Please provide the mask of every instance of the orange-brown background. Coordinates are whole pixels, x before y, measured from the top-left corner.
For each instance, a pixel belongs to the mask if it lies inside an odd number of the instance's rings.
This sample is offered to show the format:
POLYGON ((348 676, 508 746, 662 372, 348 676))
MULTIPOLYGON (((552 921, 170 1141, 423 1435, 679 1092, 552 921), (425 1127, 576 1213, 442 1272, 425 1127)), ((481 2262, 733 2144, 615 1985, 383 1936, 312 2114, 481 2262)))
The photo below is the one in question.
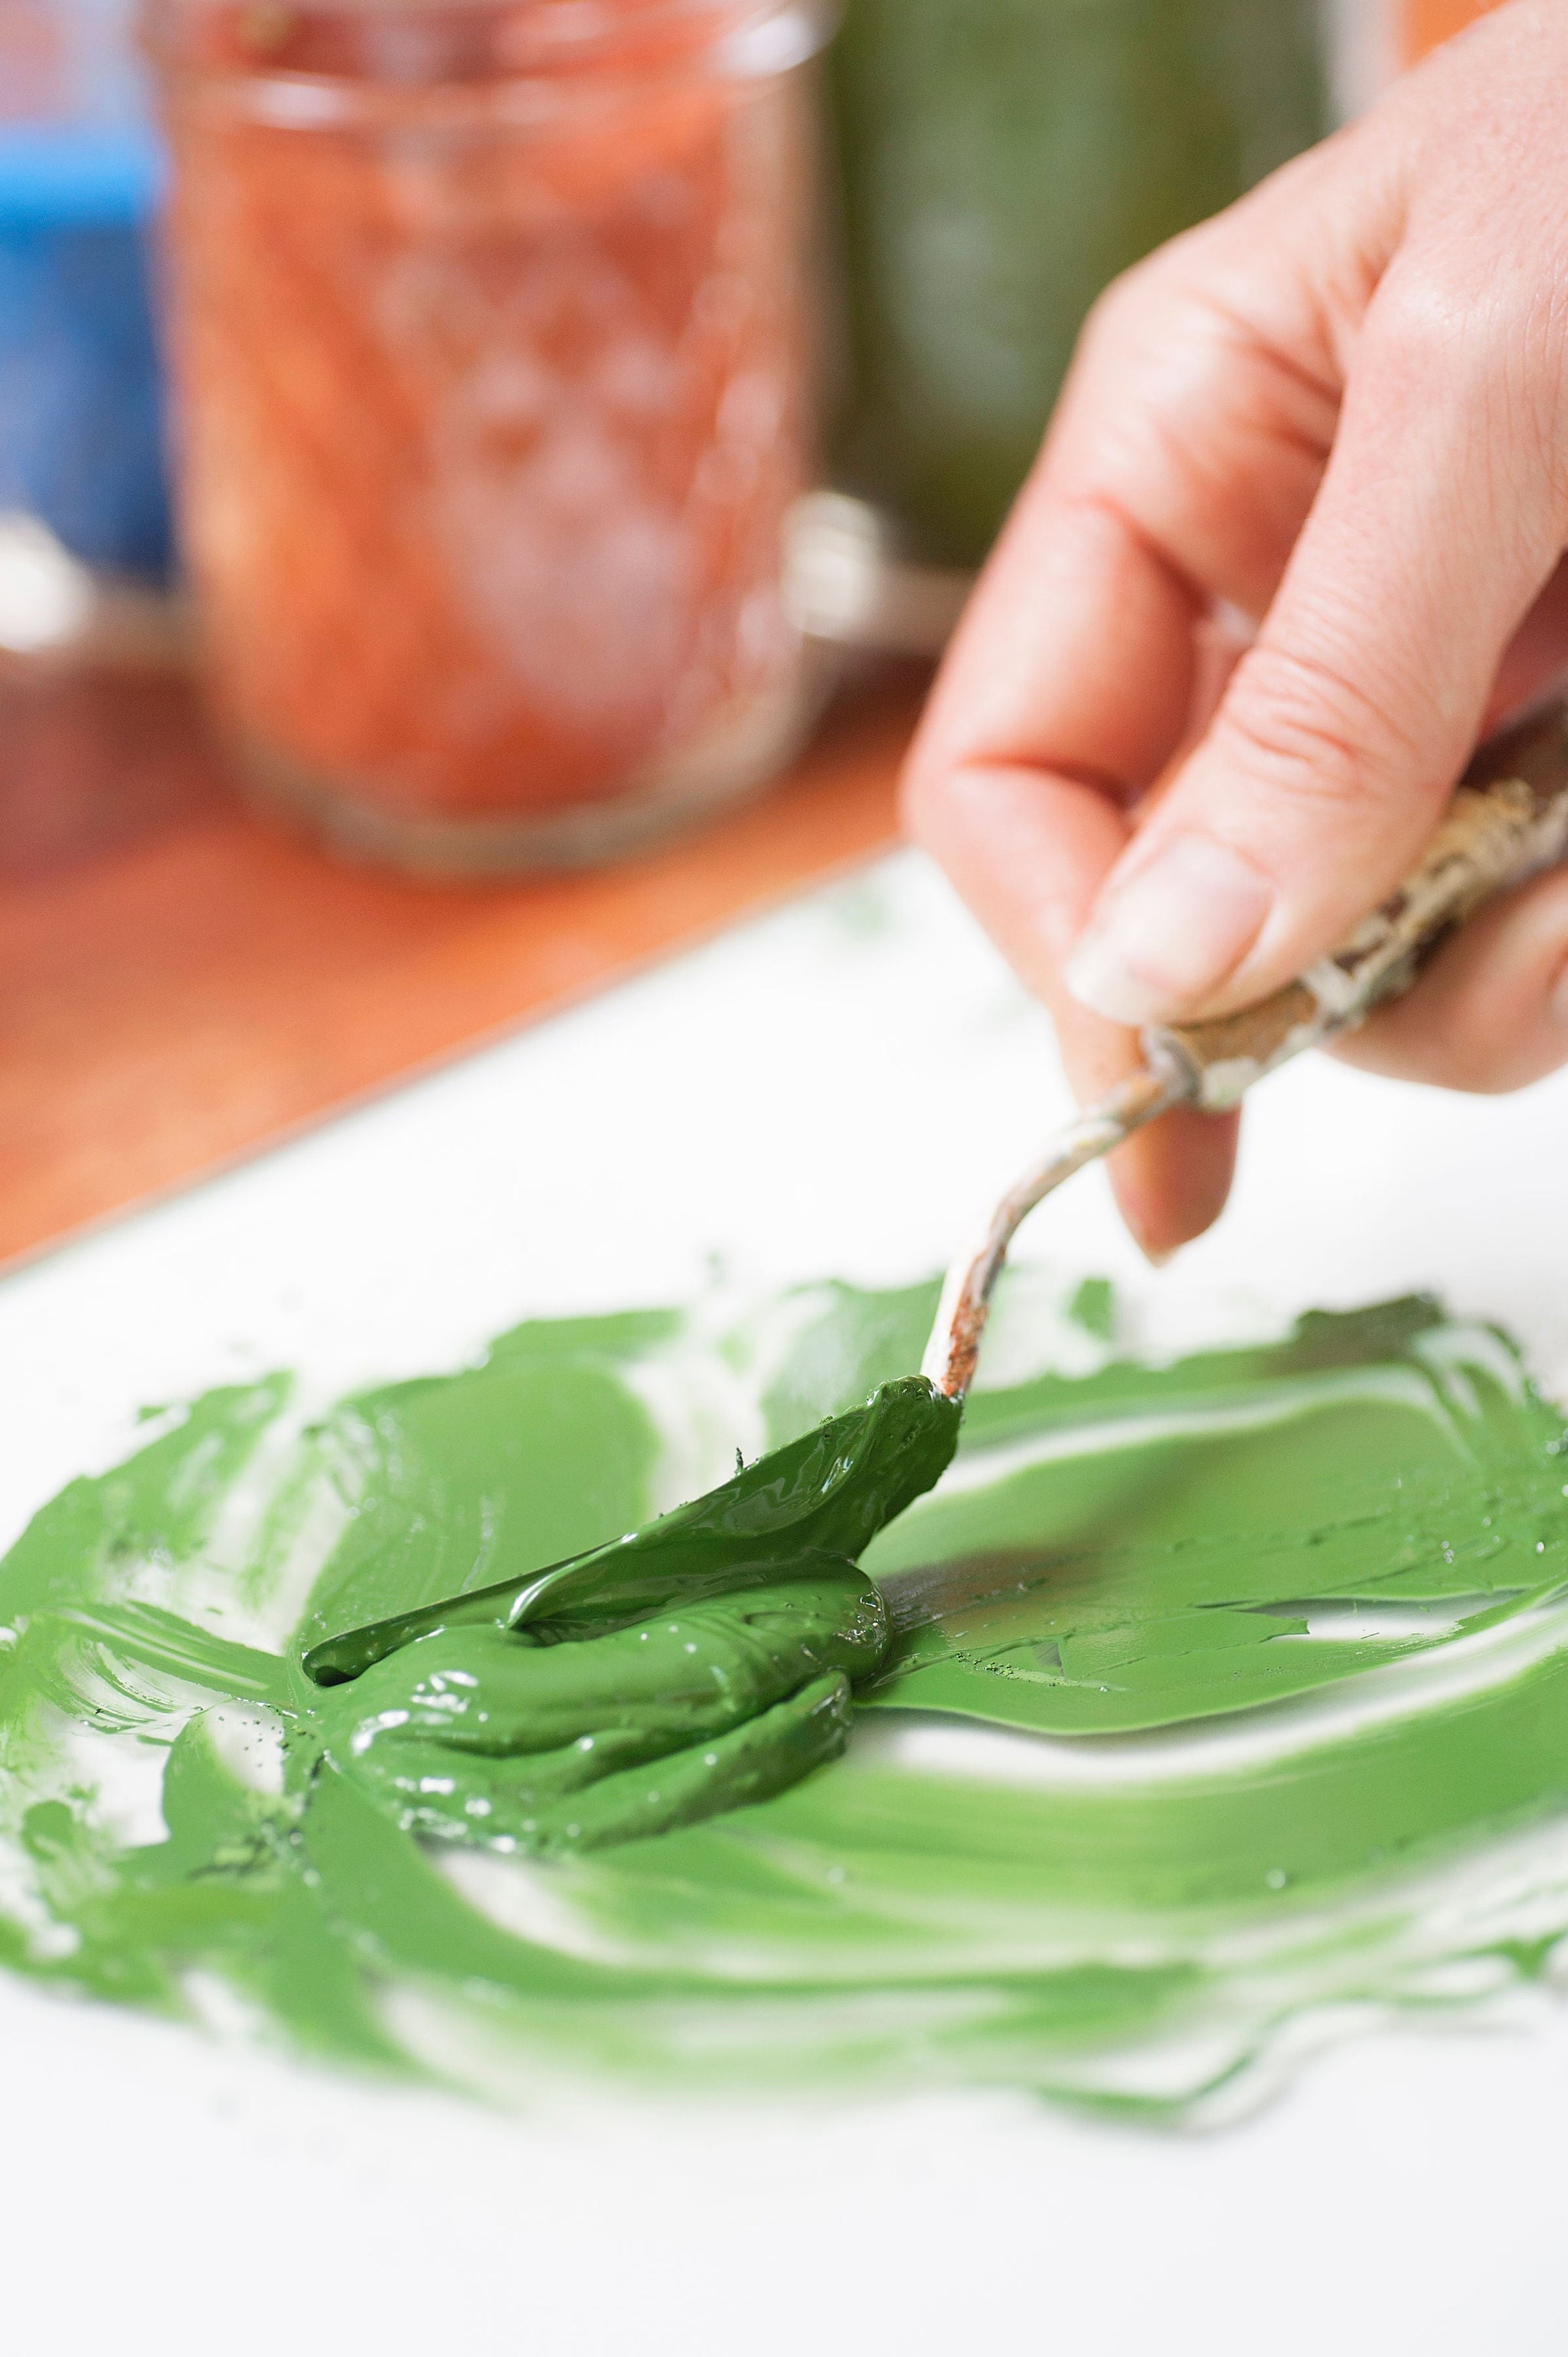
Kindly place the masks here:
POLYGON ((59 1235, 215 1168, 482 1039, 556 1008, 886 845, 895 834, 894 780, 922 674, 889 669, 835 708, 814 748, 774 792, 697 835, 611 870, 477 888, 423 884, 333 862, 239 805, 188 686, 170 675, 42 679, 0 669, 0 1261, 35 1251, 59 1235))
POLYGON ((1500 4, 1500 0, 1399 0, 1402 9, 1402 47, 1405 59, 1412 60, 1493 7, 1500 4))

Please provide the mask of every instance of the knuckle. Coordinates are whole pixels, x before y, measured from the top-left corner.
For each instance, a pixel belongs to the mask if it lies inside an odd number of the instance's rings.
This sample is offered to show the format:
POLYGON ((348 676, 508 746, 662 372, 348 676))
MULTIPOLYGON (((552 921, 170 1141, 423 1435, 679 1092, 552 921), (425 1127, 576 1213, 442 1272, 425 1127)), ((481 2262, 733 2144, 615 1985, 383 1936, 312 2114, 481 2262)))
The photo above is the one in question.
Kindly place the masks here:
POLYGON ((1110 284, 1095 300, 1084 318, 1075 344, 1075 361, 1080 370, 1113 366, 1147 333, 1148 301, 1141 285, 1134 283, 1134 274, 1130 273, 1110 284))
POLYGON ((1563 469, 1565 363, 1568 360, 1568 267, 1556 253, 1523 266, 1518 251, 1488 246, 1462 268, 1424 263, 1391 274, 1378 293, 1369 322, 1369 352, 1379 382, 1423 405, 1434 398, 1490 425, 1492 439, 1518 443, 1553 478, 1563 469))
POLYGON ((1161 256, 1155 253, 1130 265, 1107 284, 1093 301, 1086 316, 1083 333, 1090 341, 1100 341, 1131 317, 1140 316, 1153 291, 1158 287, 1161 256))
POLYGON ((1125 268, 1104 287, 1089 309, 1079 338, 1084 350, 1098 352, 1133 339, 1144 340, 1156 324, 1165 320, 1173 307, 1186 307, 1193 299, 1193 248, 1208 224, 1200 224, 1198 230, 1183 233, 1125 268))
POLYGON ((1218 748, 1271 794, 1319 809, 1353 811, 1391 800, 1402 771, 1415 759, 1415 748, 1402 734, 1382 704, 1330 658, 1277 646, 1258 646, 1240 664, 1217 725, 1218 748))
POLYGON ((1496 289, 1472 290, 1456 276, 1441 270, 1409 267, 1389 273, 1375 296, 1368 322, 1369 342, 1377 351, 1380 374, 1396 365, 1419 383, 1452 383, 1455 376, 1484 361, 1492 344, 1496 289))

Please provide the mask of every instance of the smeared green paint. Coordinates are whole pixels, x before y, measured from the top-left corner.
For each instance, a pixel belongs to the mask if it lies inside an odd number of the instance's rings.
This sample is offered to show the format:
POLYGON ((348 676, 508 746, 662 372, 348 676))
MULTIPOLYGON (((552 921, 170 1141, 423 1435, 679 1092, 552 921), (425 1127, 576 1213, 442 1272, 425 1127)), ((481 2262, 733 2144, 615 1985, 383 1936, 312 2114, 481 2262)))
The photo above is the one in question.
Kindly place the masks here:
POLYGON ((546 1855, 646 1837, 772 1796, 841 1753, 849 1736, 851 1680, 881 1665, 889 1633, 880 1593, 848 1564, 822 1555, 814 1579, 802 1558, 791 1579, 703 1603, 588 1641, 542 1647, 502 1624, 446 1626, 392 1653, 309 1716, 331 1760, 362 1783, 403 1829, 546 1855))
POLYGON ((884 1703, 930 1707, 1062 1735, 1106 1735, 1156 1728, 1296 1695, 1474 1633, 1552 1594, 1568 1566, 1558 1415, 1521 1391, 1517 1363, 1488 1339, 1455 1334, 1419 1299, 1349 1318, 1309 1314, 1282 1347, 1190 1360, 1164 1372, 1115 1367, 1067 1386, 1055 1378, 977 1402, 972 1420, 985 1480, 930 1501, 867 1558, 881 1578, 902 1578, 927 1605, 899 1645, 884 1703))
POLYGON ((367 1786, 403 1829, 547 1854, 649 1836, 779 1792, 842 1752, 849 1733, 851 1684, 883 1667, 891 1636, 881 1595, 854 1566, 868 1543, 942 1475, 956 1450, 961 1408, 918 1376, 885 1383, 868 1403, 772 1451, 700 1499, 567 1561, 317 1640, 305 1652, 295 1707, 338 1767, 367 1786), (318 1690, 348 1685, 348 1695, 322 1703, 318 1690))
POLYGON ((35 1978, 181 2016, 224 1986, 295 2049, 494 2088, 592 2068, 682 2085, 842 2079, 1005 2083, 1156 2112, 1219 2099, 1312 2019, 1372 2005, 1452 2008, 1544 1976, 1568 1922, 1568 1470, 1561 1415, 1532 1394, 1507 1342, 1418 1301, 1305 1321, 1281 1341, 1152 1366, 1113 1354, 1110 1296, 1082 1287, 1047 1314, 1024 1286, 1003 1313, 1041 1339, 1036 1372, 972 1398, 956 1463, 864 1550, 832 1477, 867 1424, 820 1430, 913 1364, 932 1297, 821 1287, 736 1319, 654 1314, 521 1327, 470 1371, 361 1395, 306 1424, 281 1377, 165 1412, 126 1465, 63 1491, 0 1565, 0 1957, 35 1978), (302 1657, 411 1613, 423 1631, 336 1662, 348 1681, 317 1687, 302 1657), (764 1546, 721 1582, 711 1546, 728 1512, 764 1546), (796 1441, 794 1492, 724 1463, 796 1441), (612 1544, 660 1513, 647 1544, 612 1544))

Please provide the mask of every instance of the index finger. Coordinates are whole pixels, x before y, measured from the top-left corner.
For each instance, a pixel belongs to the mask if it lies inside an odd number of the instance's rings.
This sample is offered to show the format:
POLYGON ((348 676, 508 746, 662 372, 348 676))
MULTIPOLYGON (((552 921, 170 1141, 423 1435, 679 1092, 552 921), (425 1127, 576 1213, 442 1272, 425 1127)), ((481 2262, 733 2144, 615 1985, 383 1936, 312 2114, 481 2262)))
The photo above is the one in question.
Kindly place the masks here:
MULTIPOLYGON (((1133 808, 1167 767, 1214 696, 1209 613, 1217 598, 1262 610, 1313 498, 1333 432, 1337 401, 1328 376, 1260 358, 1224 289, 1234 232, 1217 224, 1122 285, 1089 332, 1040 462, 983 576, 940 677, 906 774, 908 823, 1055 1019, 1069 1076, 1081 1098, 1102 1093, 1140 1060, 1134 1035, 1092 1015, 1068 994, 1060 974, 1102 882, 1130 840, 1133 808)), ((1230 1125, 1172 1120, 1122 1151, 1112 1174, 1129 1222, 1146 1247, 1162 1254, 1208 1225, 1225 1198, 1235 1144, 1230 1125)), ((1316 332, 1305 317, 1274 322, 1278 332, 1316 332)))

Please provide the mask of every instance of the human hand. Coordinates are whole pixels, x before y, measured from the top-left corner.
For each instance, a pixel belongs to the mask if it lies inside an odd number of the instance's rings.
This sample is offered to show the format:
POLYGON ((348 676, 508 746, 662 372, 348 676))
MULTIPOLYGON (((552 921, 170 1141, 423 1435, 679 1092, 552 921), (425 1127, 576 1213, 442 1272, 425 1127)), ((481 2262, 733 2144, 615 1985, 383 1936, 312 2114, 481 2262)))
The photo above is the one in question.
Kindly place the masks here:
MULTIPOLYGON (((1410 74, 1375 111, 1119 280, 1089 322, 1042 455, 969 608, 911 755, 905 788, 909 823, 1054 1017, 1069 1076, 1081 1097, 1100 1096, 1139 1061, 1135 1025, 1231 1010, 1265 996, 1328 950, 1413 866, 1477 737, 1558 678, 1568 651, 1568 0, 1515 0, 1410 74)), ((1337 1051, 1367 1068, 1461 1089, 1509 1090, 1568 1061, 1568 876, 1559 871, 1515 891, 1472 920, 1406 999, 1379 1014, 1337 1051)), ((1134 1138, 1112 1159, 1112 1180, 1133 1233, 1156 1257, 1201 1232, 1223 1207, 1234 1162, 1236 1121, 1182 1110, 1134 1138)))

